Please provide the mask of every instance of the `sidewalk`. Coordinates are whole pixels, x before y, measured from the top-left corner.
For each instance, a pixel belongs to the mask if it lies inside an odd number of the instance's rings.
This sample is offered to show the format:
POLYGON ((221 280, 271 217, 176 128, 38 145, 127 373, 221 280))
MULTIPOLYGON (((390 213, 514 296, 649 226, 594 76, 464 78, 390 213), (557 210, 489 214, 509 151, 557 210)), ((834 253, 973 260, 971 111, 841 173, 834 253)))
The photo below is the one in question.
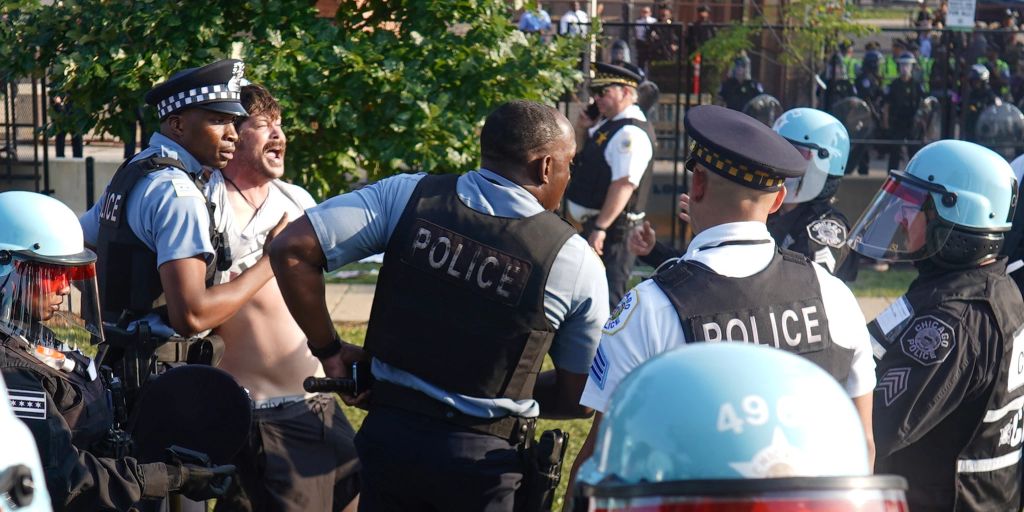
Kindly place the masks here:
MULTIPOLYGON (((375 286, 368 284, 328 284, 326 289, 327 303, 333 321, 344 323, 366 323, 369 318, 375 286)), ((892 303, 895 298, 859 298, 858 301, 866 319, 871 320, 892 303)))

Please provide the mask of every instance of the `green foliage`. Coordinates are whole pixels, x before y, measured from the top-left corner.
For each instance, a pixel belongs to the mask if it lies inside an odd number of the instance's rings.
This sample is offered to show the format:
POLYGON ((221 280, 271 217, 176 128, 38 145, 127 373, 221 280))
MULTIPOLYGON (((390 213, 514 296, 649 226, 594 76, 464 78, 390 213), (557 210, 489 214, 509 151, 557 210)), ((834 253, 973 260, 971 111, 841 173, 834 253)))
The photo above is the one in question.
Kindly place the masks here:
POLYGON ((754 47, 753 39, 760 31, 762 20, 759 18, 746 23, 737 22, 728 27, 720 28, 714 37, 706 42, 700 47, 702 62, 711 65, 714 69, 723 70, 731 69, 733 59, 742 51, 750 52, 754 47))
POLYGON ((853 4, 838 0, 823 2, 819 0, 791 0, 783 12, 783 24, 785 28, 781 36, 784 50, 781 56, 782 63, 796 64, 807 70, 814 70, 843 38, 860 37, 877 31, 877 27, 859 23, 853 18, 860 8, 853 4))
POLYGON ((157 124, 153 108, 140 109, 144 92, 176 71, 233 55, 237 43, 247 64, 247 79, 266 85, 282 103, 286 131, 290 136, 288 164, 291 174, 318 196, 346 190, 364 172, 371 180, 402 171, 463 172, 478 162, 478 131, 487 113, 503 101, 521 98, 551 103, 581 79, 575 65, 584 41, 566 37, 546 45, 514 29, 511 5, 501 0, 455 0, 428 2, 409 0, 375 0, 341 3, 335 20, 320 18, 309 0, 255 0, 241 3, 209 0, 199 10, 160 0, 66 0, 49 5, 19 0, 0 6, 0 56, 13 76, 40 75, 48 69, 56 93, 67 96, 73 108, 54 119, 54 125, 80 132, 94 128, 124 137, 140 114, 150 128, 157 124))

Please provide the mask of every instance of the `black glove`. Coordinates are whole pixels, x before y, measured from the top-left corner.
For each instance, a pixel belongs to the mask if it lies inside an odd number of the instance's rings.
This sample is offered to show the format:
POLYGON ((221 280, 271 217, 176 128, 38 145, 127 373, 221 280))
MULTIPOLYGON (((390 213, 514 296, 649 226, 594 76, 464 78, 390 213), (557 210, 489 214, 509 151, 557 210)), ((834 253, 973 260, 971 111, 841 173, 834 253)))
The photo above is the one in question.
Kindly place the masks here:
POLYGON ((170 491, 177 492, 194 501, 202 501, 223 496, 230 487, 237 468, 233 465, 222 465, 206 467, 190 464, 182 464, 178 465, 168 464, 170 491))

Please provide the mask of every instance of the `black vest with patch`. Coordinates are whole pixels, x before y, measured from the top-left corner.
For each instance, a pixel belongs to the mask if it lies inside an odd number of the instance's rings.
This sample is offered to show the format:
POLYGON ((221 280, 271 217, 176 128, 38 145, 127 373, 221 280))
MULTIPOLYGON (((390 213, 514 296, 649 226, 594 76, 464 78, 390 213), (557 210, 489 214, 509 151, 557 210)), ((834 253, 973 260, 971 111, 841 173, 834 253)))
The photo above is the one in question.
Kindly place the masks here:
MULTIPOLYGON (((206 183, 202 178, 188 173, 184 164, 177 159, 153 156, 148 158, 127 161, 115 173, 102 200, 99 212, 99 227, 97 243, 97 276, 102 316, 106 322, 118 324, 123 327, 129 322, 158 309, 153 303, 164 293, 157 266, 157 254, 146 246, 135 234, 129 225, 127 208, 130 194, 138 180, 151 173, 171 167, 184 171, 193 179, 201 194, 206 183)), ((222 236, 216 232, 214 224, 214 204, 206 200, 210 221, 209 235, 215 255, 207 265, 207 287, 211 284, 222 242, 222 236)))
POLYGON ((544 313, 545 286, 550 268, 563 245, 576 231, 555 214, 546 211, 526 218, 495 217, 476 211, 463 204, 456 194, 457 175, 425 176, 416 187, 388 243, 372 307, 365 346, 373 356, 449 392, 480 398, 506 397, 518 400, 531 398, 536 378, 555 333, 544 313))
POLYGON ((849 224, 845 216, 828 200, 802 202, 789 212, 779 211, 768 218, 767 227, 772 237, 781 248, 790 250, 804 255, 813 261, 820 261, 816 253, 824 249, 831 251, 833 263, 831 267, 824 265, 833 275, 847 282, 854 280, 857 274, 857 258, 852 258, 847 241, 849 230, 849 224))
MULTIPOLYGON (((1021 510, 1020 484, 1023 476, 1020 458, 1024 435, 1024 301, 1015 283, 1005 273, 1006 258, 990 264, 996 268, 978 268, 919 277, 904 296, 912 314, 885 337, 876 319, 868 324, 869 330, 875 338, 887 340, 890 350, 902 350, 922 364, 940 364, 942 356, 939 346, 945 326, 936 321, 935 328, 916 329, 920 322, 910 320, 922 313, 932 311, 940 304, 953 304, 963 318, 967 308, 979 308, 991 314, 999 330, 998 337, 978 340, 1000 354, 999 365, 984 410, 973 414, 952 415, 935 427, 919 441, 903 449, 905 462, 916 475, 908 475, 909 479, 937 485, 949 495, 930 495, 926 499, 939 501, 942 509, 961 511, 990 510, 1021 510), (915 463, 914 450, 929 451, 936 449, 935 444, 947 444, 953 439, 961 436, 970 438, 959 450, 955 468, 939 468, 915 463), (935 482, 939 475, 947 475, 955 469, 955 482, 935 482)), ((961 325, 959 331, 978 333, 981 326, 961 325)), ((987 371, 982 366, 967 371, 987 371)))
MULTIPOLYGON (((617 132, 629 125, 640 127, 647 133, 653 147, 656 137, 650 123, 629 118, 604 122, 586 141, 583 150, 577 154, 573 161, 573 175, 566 192, 567 199, 584 207, 599 210, 603 206, 611 180, 611 168, 604 156, 607 145, 617 132)), ((650 191, 654 160, 653 155, 637 188, 635 188, 624 211, 626 213, 637 213, 644 212, 650 191)))
POLYGON ((670 300, 682 324, 687 343, 710 341, 741 341, 778 348, 803 356, 822 367, 842 384, 847 382, 855 350, 832 343, 818 280, 811 262, 802 255, 779 249, 768 266, 760 272, 744 278, 735 278, 719 275, 698 263, 684 260, 652 278, 670 300))

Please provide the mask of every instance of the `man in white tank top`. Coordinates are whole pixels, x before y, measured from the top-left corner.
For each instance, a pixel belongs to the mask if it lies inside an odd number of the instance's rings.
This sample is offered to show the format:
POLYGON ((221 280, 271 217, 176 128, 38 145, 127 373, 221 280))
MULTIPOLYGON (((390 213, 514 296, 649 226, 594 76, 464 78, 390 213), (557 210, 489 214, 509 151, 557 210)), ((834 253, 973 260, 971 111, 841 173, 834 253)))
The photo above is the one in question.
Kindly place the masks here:
MULTIPOLYGON (((287 309, 275 279, 270 281, 239 311, 215 330, 224 339, 225 351, 219 365, 248 390, 255 404, 254 425, 250 442, 236 462, 242 487, 252 504, 252 510, 315 511, 356 510, 358 488, 358 464, 352 441, 354 432, 333 396, 306 393, 301 385, 304 377, 324 374, 319 362, 308 350, 305 336, 287 309)), ((283 174, 286 139, 281 127, 280 106, 264 87, 249 84, 242 89, 241 101, 251 115, 236 122, 239 137, 234 157, 222 171, 213 171, 206 189, 207 196, 217 205, 213 221, 224 234, 233 259, 231 269, 216 274, 216 283, 232 280, 261 257, 266 236, 286 213, 290 222, 304 215, 304 210, 317 204, 306 190, 280 180, 283 174)), ((238 504, 225 504, 232 511, 238 504)))

